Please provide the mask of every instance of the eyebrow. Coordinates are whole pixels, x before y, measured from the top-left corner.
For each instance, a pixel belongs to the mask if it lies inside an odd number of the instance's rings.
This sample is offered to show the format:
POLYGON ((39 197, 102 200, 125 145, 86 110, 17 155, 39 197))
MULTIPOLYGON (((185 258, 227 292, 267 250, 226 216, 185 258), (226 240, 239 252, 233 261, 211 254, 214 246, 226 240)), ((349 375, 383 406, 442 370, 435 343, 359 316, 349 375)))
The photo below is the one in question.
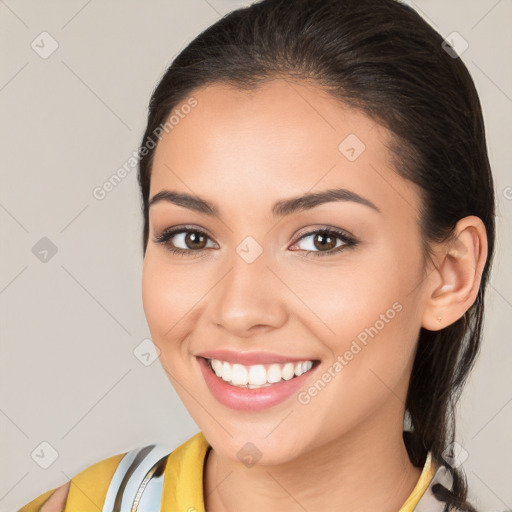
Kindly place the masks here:
MULTIPOLYGON (((331 189, 315 193, 309 193, 301 196, 280 200, 275 203, 271 209, 273 217, 283 217, 294 213, 308 210, 325 203, 342 201, 345 202, 353 202, 367 206, 380 213, 380 210, 374 203, 354 192, 343 188, 331 189)), ((216 205, 196 195, 191 195, 168 190, 162 190, 154 195, 149 202, 148 208, 157 203, 164 201, 213 217, 220 217, 220 210, 216 205)))

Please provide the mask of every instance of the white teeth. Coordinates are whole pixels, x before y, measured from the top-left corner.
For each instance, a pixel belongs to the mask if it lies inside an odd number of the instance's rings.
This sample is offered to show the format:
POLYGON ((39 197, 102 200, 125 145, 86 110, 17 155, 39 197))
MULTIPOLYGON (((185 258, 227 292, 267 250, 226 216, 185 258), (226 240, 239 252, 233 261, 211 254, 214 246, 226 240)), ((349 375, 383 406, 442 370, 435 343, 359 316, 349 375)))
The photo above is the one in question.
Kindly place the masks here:
POLYGON ((310 360, 294 363, 290 362, 281 364, 275 363, 268 365, 259 364, 250 366, 238 364, 233 364, 223 361, 213 359, 209 361, 212 369, 217 376, 232 385, 240 387, 247 387, 252 389, 261 387, 265 387, 278 382, 282 380, 286 381, 303 374, 310 370, 314 363, 310 360))
POLYGON ((286 363, 282 371, 282 378, 285 380, 290 380, 293 376, 294 378, 294 371, 295 367, 294 367, 293 363, 286 363))
POLYGON ((267 371, 267 382, 271 383, 275 383, 280 381, 281 379, 281 368, 279 364, 272 364, 267 371))
POLYGON ((211 360, 211 364, 212 368, 218 377, 221 377, 222 373, 223 363, 219 360, 211 360))
POLYGON ((231 381, 233 385, 238 386, 245 386, 248 382, 248 373, 246 367, 239 364, 234 364, 232 367, 231 381))
POLYGON ((262 385, 267 383, 267 379, 265 367, 262 365, 256 365, 250 367, 248 380, 249 384, 254 385, 262 385))
POLYGON ((230 364, 226 362, 224 362, 222 368, 222 376, 221 374, 222 379, 226 381, 226 382, 230 382, 232 377, 232 369, 230 364))

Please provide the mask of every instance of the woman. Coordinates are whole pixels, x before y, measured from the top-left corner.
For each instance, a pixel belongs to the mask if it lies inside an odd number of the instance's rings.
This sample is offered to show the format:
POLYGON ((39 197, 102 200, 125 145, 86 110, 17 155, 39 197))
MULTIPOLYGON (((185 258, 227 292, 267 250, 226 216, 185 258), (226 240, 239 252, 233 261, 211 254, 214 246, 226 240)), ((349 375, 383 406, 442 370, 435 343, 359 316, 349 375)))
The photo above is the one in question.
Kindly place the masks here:
POLYGON ((494 248, 494 194, 479 100, 467 68, 437 33, 414 10, 394 0, 264 0, 229 14, 202 33, 177 56, 152 95, 147 126, 139 152, 144 224, 143 302, 146 316, 165 371, 201 431, 175 450, 160 445, 143 447, 97 462, 65 484, 36 498, 20 511, 86 510, 239 511, 265 510, 384 511, 476 510, 467 500, 467 485, 460 465, 464 449, 455 442, 454 408, 480 347, 485 292, 494 248))

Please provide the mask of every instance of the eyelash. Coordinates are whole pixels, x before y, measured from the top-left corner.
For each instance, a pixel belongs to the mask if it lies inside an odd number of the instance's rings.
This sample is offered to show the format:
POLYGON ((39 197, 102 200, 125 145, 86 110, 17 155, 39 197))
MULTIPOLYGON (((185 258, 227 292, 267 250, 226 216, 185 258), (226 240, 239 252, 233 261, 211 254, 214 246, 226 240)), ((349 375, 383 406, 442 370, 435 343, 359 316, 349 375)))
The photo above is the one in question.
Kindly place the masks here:
MULTIPOLYGON (((345 244, 328 251, 316 251, 300 250, 308 254, 312 253, 314 257, 320 257, 332 255, 340 252, 346 249, 357 245, 358 241, 346 232, 341 230, 329 227, 322 228, 307 232, 301 235, 297 241, 293 245, 305 238, 319 233, 330 236, 333 236, 340 239, 345 244)), ((173 228, 166 230, 154 238, 154 243, 163 244, 172 253, 179 256, 190 256, 190 253, 203 253, 208 249, 201 249, 197 250, 189 249, 187 250, 174 247, 170 245, 170 240, 177 234, 193 232, 204 236, 210 238, 205 232, 199 229, 185 226, 186 227, 173 228)))

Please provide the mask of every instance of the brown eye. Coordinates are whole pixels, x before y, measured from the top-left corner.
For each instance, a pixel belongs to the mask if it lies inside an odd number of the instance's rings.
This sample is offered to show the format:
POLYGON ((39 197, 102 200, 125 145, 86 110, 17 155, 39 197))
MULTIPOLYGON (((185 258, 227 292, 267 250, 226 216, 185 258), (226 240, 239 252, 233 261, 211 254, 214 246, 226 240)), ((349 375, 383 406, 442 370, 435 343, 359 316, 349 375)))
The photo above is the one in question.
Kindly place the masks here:
POLYGON ((184 241, 187 246, 192 249, 203 249, 206 245, 206 241, 207 237, 203 234, 198 232, 193 231, 189 231, 186 235, 184 241))
POLYGON ((321 250, 325 249, 326 250, 332 249, 336 247, 336 237, 330 235, 326 235, 322 233, 317 233, 314 237, 314 242, 315 247, 321 250))
POLYGON ((295 245, 299 245, 302 240, 308 239, 312 240, 308 243, 304 244, 304 246, 301 250, 305 251, 309 256, 310 252, 314 256, 326 256, 335 254, 349 247, 355 246, 358 243, 354 237, 346 232, 332 228, 324 228, 309 232, 301 236, 295 245), (338 245, 338 239, 340 242, 338 245))
POLYGON ((210 237, 203 231, 196 229, 189 229, 182 227, 166 230, 154 238, 154 242, 165 245, 170 252, 180 255, 184 255, 196 253, 200 253, 206 250, 207 244, 210 237))

